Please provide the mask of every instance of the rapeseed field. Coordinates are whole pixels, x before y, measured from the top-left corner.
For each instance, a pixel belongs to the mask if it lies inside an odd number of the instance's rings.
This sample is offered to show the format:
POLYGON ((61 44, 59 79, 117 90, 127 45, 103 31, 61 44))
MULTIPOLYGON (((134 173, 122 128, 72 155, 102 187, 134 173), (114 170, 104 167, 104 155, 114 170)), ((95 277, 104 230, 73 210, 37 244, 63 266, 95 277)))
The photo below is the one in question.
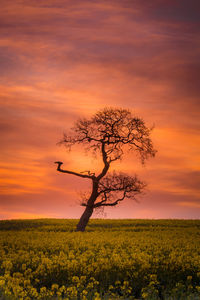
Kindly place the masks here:
POLYGON ((107 299, 200 299, 200 220, 91 220, 85 233, 73 232, 78 220, 66 220, 42 219, 40 220, 22 220, 0 221, 0 299, 28 300, 35 299, 75 299, 90 299, 94 300, 107 299))

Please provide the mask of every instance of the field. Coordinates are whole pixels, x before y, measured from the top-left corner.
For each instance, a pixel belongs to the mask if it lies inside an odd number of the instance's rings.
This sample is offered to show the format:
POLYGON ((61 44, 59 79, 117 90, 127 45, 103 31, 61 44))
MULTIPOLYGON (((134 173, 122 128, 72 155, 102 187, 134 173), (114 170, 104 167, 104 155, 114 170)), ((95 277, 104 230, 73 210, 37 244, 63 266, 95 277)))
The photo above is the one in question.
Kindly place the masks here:
POLYGON ((103 299, 200 299, 200 220, 91 220, 85 233, 78 233, 73 231, 78 220, 40 219, 42 220, 22 220, 0 221, 0 299, 94 299, 98 300, 103 299))

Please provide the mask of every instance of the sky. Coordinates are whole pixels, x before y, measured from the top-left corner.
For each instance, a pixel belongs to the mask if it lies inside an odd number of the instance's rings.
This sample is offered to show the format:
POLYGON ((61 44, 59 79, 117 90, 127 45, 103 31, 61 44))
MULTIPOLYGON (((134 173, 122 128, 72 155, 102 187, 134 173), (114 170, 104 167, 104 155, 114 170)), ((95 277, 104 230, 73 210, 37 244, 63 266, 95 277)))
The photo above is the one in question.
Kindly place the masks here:
POLYGON ((200 29, 200 0, 152 0, 96 0, 51 0, 47 1, 21 0, 10 1, 2 0, 0 14, 0 128, 1 135, 0 166, 0 219, 35 218, 80 218, 84 208, 80 206, 80 196, 82 191, 90 188, 90 183, 85 179, 57 172, 54 162, 59 160, 64 162, 63 168, 76 171, 95 170, 102 167, 101 158, 94 158, 81 147, 69 152, 57 144, 78 118, 84 117, 89 118, 95 113, 105 107, 119 107, 129 109, 137 116, 143 118, 147 126, 153 126, 152 139, 155 147, 158 151, 156 157, 148 160, 143 167, 133 154, 127 153, 122 162, 113 163, 112 169, 120 170, 131 175, 137 173, 140 178, 148 183, 145 193, 138 198, 138 202, 127 200, 113 208, 106 208, 103 212, 95 213, 93 217, 116 218, 173 218, 200 219, 200 86, 199 82, 200 68, 200 29))

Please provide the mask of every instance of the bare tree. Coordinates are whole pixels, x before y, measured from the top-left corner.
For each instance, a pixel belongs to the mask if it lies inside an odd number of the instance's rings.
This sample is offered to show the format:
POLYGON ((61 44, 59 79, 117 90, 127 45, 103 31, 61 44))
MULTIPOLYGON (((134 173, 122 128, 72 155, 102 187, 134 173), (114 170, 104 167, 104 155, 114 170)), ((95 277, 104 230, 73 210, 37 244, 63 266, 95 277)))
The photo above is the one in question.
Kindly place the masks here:
POLYGON ((135 199, 136 194, 140 194, 145 186, 145 183, 139 180, 137 176, 131 176, 121 173, 114 172, 109 174, 108 171, 112 163, 122 158, 126 150, 132 150, 138 153, 140 159, 143 164, 147 158, 155 156, 156 151, 153 147, 152 141, 150 137, 151 129, 147 127, 141 118, 134 117, 130 111, 126 109, 116 108, 105 108, 98 112, 90 119, 79 119, 75 124, 70 134, 65 134, 60 143, 64 145, 69 149, 76 144, 82 144, 88 150, 100 155, 103 162, 103 167, 100 173, 96 175, 90 171, 81 172, 81 173, 62 169, 61 166, 63 163, 59 161, 56 162, 58 171, 91 180, 92 184, 92 190, 88 199, 83 199, 82 206, 86 206, 77 226, 76 231, 84 231, 87 224, 95 208, 110 206, 115 206, 126 198, 130 198, 135 199))

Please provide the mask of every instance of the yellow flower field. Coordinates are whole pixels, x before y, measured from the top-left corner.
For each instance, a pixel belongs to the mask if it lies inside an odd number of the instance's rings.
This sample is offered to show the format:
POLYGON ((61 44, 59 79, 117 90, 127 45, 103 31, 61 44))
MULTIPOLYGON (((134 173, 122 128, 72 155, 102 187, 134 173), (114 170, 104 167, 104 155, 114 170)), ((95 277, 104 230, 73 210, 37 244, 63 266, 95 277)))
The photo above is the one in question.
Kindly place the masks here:
POLYGON ((190 299, 200 299, 200 220, 91 220, 85 233, 73 232, 78 220, 41 219, 43 220, 24 220, 0 221, 0 299, 75 299, 190 299))

